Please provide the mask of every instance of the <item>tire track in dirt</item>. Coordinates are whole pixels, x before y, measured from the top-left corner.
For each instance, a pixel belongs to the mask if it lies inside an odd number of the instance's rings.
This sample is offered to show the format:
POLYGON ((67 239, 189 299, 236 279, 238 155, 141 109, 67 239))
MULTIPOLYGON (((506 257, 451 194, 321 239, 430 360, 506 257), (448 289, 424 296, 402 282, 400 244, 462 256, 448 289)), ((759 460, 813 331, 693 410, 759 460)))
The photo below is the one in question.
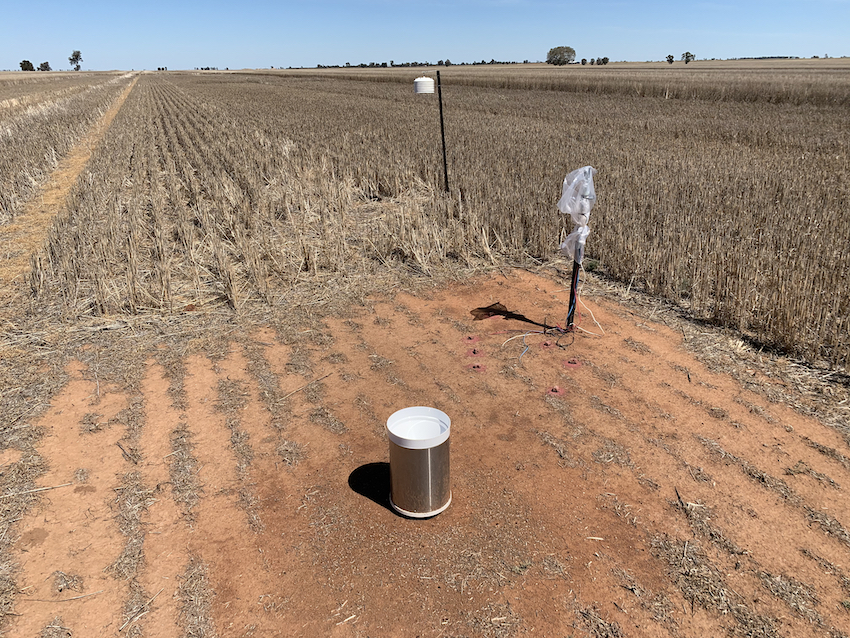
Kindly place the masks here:
POLYGON ((20 221, 0 228, 3 242, 15 242, 21 250, 18 256, 5 260, 0 268, 0 290, 6 288, 25 273, 29 267, 30 256, 41 247, 57 213, 61 208, 78 177, 89 160, 93 151, 103 137, 138 80, 140 76, 136 75, 127 87, 98 122, 91 128, 89 132, 59 163, 56 169, 38 193, 33 196, 27 204, 19 217, 20 221))
POLYGON ((71 485, 43 493, 40 503, 29 511, 18 527, 20 538, 15 547, 14 555, 20 567, 18 582, 20 592, 7 636, 33 636, 58 616, 77 635, 96 636, 113 635, 118 627, 127 587, 105 571, 122 552, 124 539, 116 528, 110 503, 114 498, 115 474, 123 465, 122 453, 117 444, 124 435, 123 430, 108 423, 126 406, 127 398, 84 379, 85 366, 76 363, 68 370, 71 380, 39 421, 53 424, 36 448, 51 467, 38 481, 41 486, 71 485))

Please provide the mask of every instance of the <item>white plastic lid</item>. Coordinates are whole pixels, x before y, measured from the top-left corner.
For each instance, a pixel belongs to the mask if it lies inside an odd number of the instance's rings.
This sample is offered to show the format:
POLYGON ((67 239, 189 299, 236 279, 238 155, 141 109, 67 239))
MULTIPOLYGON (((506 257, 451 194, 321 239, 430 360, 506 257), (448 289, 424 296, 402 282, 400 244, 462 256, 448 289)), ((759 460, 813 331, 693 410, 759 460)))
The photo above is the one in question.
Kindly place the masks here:
POLYGON ((449 417, 443 412, 435 408, 420 406, 415 406, 402 409, 392 414, 387 421, 388 435, 391 441, 400 447, 408 449, 426 449, 436 447, 449 439, 451 422, 449 417))

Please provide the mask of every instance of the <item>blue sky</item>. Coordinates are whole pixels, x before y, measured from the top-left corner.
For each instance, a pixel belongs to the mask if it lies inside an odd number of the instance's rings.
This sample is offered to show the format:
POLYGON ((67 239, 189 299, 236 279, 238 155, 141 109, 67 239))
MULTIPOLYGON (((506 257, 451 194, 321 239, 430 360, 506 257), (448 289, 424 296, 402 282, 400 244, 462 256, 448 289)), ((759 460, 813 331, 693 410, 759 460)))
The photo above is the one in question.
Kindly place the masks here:
POLYGON ((51 2, 3 0, 0 6, 0 69, 18 69, 20 61, 27 58, 35 65, 47 60, 55 70, 69 69, 68 57, 75 48, 82 52, 84 70, 217 67, 242 68, 301 66, 416 61, 544 60, 548 49, 561 45, 573 46, 579 57, 608 57, 613 61, 659 60, 691 50, 699 59, 788 55, 804 57, 850 55, 850 0, 743 1, 655 0, 643 2, 604 1, 484 0, 430 1, 384 0, 276 2, 165 1, 155 0, 139 2, 109 1, 51 2))

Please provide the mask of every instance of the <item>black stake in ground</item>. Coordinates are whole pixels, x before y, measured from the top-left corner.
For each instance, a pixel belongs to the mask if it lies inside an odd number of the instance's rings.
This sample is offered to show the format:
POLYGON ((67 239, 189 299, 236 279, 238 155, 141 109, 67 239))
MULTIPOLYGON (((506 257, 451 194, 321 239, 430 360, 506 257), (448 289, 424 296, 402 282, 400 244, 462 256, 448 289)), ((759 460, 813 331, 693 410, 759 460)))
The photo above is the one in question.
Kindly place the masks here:
POLYGON ((573 266, 571 285, 569 300, 569 306, 566 330, 572 330, 574 325, 574 317, 577 304, 577 288, 579 276, 580 266, 578 262, 574 261, 573 266))
POLYGON ((443 158, 445 191, 449 193, 449 184, 447 168, 447 162, 446 145, 444 125, 442 96, 441 89, 440 72, 436 71, 437 78, 437 82, 440 118, 443 158))

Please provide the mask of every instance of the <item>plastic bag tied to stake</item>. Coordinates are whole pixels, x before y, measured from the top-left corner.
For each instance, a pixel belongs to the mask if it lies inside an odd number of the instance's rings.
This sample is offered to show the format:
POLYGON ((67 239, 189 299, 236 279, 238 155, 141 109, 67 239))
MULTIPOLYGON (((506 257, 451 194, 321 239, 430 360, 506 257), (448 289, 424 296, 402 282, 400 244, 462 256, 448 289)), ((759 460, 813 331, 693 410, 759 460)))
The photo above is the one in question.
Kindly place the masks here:
POLYGON ((591 210, 596 200, 593 178, 597 171, 591 166, 586 166, 570 173, 565 177, 562 192, 562 196, 558 203, 558 207, 561 212, 571 217, 575 227, 560 246, 560 252, 571 259, 576 263, 581 264, 583 260, 585 244, 590 231, 588 225, 591 210))

